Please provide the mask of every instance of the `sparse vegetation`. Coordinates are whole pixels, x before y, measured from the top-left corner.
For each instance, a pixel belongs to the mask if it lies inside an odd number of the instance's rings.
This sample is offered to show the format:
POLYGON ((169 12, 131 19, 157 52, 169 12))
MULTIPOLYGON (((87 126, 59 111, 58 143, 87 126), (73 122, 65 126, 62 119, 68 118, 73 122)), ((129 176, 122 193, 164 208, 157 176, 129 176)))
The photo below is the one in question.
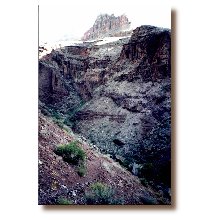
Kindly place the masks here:
POLYGON ((122 200, 116 199, 114 195, 114 192, 112 188, 102 183, 98 182, 96 182, 90 186, 90 190, 85 194, 86 202, 87 204, 92 205, 108 205, 123 204, 122 200))
MULTIPOLYGON (((61 113, 52 106, 48 104, 48 105, 43 104, 45 103, 40 102, 40 109, 43 114, 52 118, 55 123, 62 129, 64 129, 69 132, 70 128, 68 128, 73 126, 73 123, 69 120, 70 114, 73 111, 73 112, 77 112, 78 110, 77 111, 78 107, 76 110, 73 110, 67 112, 67 116, 61 113)), ((82 104, 78 105, 81 106, 81 105, 82 104)))
POLYGON ((63 118, 65 117, 51 106, 50 105, 46 106, 46 105, 40 102, 40 108, 42 113, 47 116, 51 117, 53 120, 60 128, 64 128, 65 125, 64 120, 63 118))
POLYGON ((72 205, 72 202, 69 200, 65 198, 61 197, 59 198, 58 199, 57 204, 60 205, 72 205))
POLYGON ((75 141, 68 144, 57 147, 54 151, 57 155, 62 156, 63 160, 69 163, 69 164, 76 165, 77 167, 77 171, 80 176, 84 176, 86 172, 86 168, 85 164, 86 154, 83 149, 79 146, 79 142, 77 142, 75 141))
POLYGON ((86 102, 81 101, 76 108, 71 108, 67 111, 66 115, 68 116, 64 119, 63 123, 70 127, 74 127, 75 123, 75 117, 78 111, 80 111, 85 103, 86 102))
POLYGON ((55 149, 55 153, 58 155, 63 157, 63 160, 74 165, 78 165, 81 160, 81 162, 85 161, 86 154, 85 154, 84 150, 80 147, 78 142, 72 142, 70 143, 65 145, 59 146, 59 147, 55 149))

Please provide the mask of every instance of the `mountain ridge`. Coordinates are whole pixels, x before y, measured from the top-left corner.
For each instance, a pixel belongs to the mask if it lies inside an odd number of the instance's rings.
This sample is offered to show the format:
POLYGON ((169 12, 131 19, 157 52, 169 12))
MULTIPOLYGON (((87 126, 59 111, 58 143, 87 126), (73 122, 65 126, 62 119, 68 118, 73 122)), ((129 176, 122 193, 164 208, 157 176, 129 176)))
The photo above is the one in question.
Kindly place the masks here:
POLYGON ((100 14, 96 19, 93 26, 87 31, 84 34, 82 38, 83 41, 85 41, 102 38, 105 37, 113 36, 117 37, 120 36, 124 36, 129 34, 132 32, 128 29, 130 28, 130 23, 126 15, 123 14, 123 15, 116 17, 113 13, 112 15, 104 14, 100 14))

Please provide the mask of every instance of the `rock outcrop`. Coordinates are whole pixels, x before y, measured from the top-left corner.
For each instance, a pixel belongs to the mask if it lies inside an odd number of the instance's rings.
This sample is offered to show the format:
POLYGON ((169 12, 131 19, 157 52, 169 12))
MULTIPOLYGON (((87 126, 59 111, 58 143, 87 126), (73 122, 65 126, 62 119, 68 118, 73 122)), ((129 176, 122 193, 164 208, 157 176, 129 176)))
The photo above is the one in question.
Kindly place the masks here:
MULTIPOLYGON (((167 202, 170 198, 171 152, 171 30, 151 26, 142 26, 135 29, 131 37, 127 37, 110 43, 100 44, 101 41, 87 42, 80 45, 66 47, 53 51, 40 60, 39 69, 39 98, 42 103, 42 112, 47 112, 46 108, 52 108, 71 127, 74 132, 82 135, 98 147, 102 153, 109 154, 111 158, 117 161, 144 181, 150 182, 154 189, 159 188, 167 202)), ((96 39, 96 34, 91 36, 96 39)), ((95 28, 100 27, 96 24, 95 28)))
POLYGON ((98 16, 93 26, 86 32, 82 38, 82 40, 86 41, 89 40, 97 39, 105 37, 109 37, 116 36, 114 37, 124 36, 129 34, 132 33, 128 30, 130 26, 130 23, 126 15, 122 15, 117 17, 113 14, 111 15, 106 14, 102 14, 98 16))
MULTIPOLYGON (((155 81, 166 78, 170 78, 171 70, 171 61, 170 57, 171 51, 171 40, 170 31, 167 29, 158 28, 153 26, 142 26, 135 29, 128 44, 124 45, 120 55, 120 60, 123 62, 128 60, 129 62, 134 63, 132 62, 139 64, 135 70, 135 75, 141 76, 143 81, 155 81)), ((120 66, 123 66, 120 62, 120 66)))

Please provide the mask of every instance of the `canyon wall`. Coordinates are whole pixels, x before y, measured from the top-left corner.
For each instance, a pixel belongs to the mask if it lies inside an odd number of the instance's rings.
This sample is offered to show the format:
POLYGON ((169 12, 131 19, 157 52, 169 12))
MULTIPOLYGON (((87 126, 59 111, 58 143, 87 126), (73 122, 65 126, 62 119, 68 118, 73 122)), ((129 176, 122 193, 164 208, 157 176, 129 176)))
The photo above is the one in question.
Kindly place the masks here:
MULTIPOLYGON (((102 153, 109 154, 111 158, 119 162, 136 175, 142 178, 147 178, 155 182, 160 182, 165 185, 164 191, 170 187, 171 141, 171 30, 145 25, 135 29, 132 35, 115 41, 103 44, 99 44, 100 41, 87 42, 79 45, 66 47, 55 50, 42 58, 39 62, 39 98, 41 103, 52 108, 64 118, 68 118, 68 123, 74 132, 82 135, 99 148, 102 153), (151 167, 150 172, 147 170, 151 167)), ((124 26, 129 23, 124 17, 124 26)), ((96 35, 89 35, 89 38, 96 38, 96 35)), ((98 30, 95 33, 99 34, 98 30)), ((88 35, 85 35, 86 40, 88 35)))

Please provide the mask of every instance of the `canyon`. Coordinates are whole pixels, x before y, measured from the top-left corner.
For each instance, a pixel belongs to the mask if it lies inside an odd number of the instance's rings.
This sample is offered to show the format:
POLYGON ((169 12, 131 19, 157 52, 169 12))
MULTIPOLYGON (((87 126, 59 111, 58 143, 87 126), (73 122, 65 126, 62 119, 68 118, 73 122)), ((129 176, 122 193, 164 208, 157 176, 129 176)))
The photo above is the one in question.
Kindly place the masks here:
POLYGON ((39 204, 55 204, 59 195, 66 195, 75 204, 86 204, 83 194, 92 182, 101 182, 114 187, 117 196, 123 198, 123 204, 171 204, 171 30, 147 25, 143 25, 133 30, 129 30, 130 23, 125 15, 117 17, 113 15, 99 15, 92 28, 85 33, 81 42, 54 50, 39 59, 39 162, 39 204), (79 177, 73 168, 52 152, 60 144, 65 144, 73 140, 78 140, 87 154, 87 161, 88 171, 85 177, 79 177), (78 191, 77 196, 72 196, 72 192, 78 191), (55 190, 50 187, 55 181, 55 190), (54 170, 57 175, 51 175, 54 170))

